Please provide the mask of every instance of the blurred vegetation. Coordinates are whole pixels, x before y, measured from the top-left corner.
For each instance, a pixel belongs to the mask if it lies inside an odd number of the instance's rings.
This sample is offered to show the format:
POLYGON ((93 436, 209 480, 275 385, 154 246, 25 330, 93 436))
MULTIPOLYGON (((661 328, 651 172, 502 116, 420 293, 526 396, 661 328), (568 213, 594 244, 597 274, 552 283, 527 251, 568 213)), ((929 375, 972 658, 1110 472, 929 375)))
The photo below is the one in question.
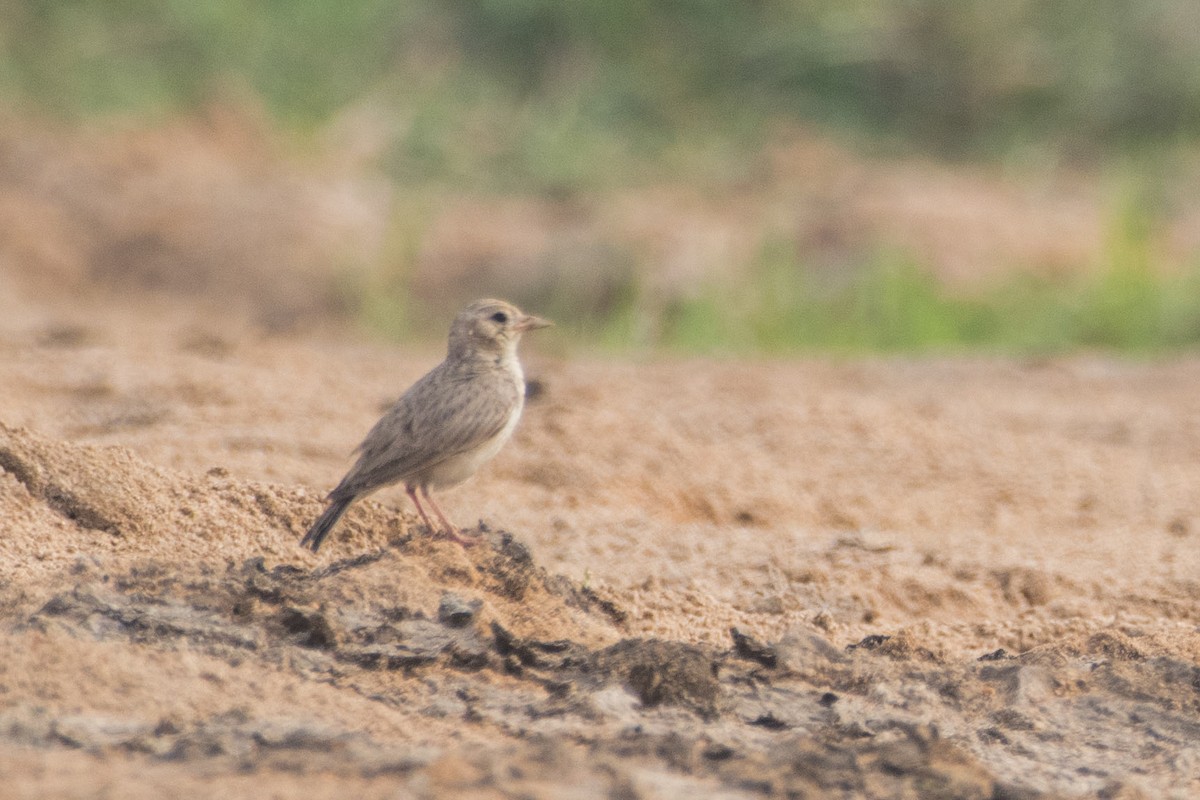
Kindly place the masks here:
MULTIPOLYGON (((227 0, 0 0, 0 104, 72 120, 98 114, 168 115, 229 95, 255 97, 281 125, 303 137, 359 103, 386 108, 394 125, 383 161, 387 172, 405 187, 568 194, 655 179, 719 182, 737 174, 778 126, 814 123, 874 147, 924 152, 943 158, 1046 157, 1095 164, 1113 156, 1195 143, 1200 128, 1200 5, 1192 0, 843 0, 605 0, 296 0, 249 3, 227 0)), ((837 281, 808 268, 786 241, 765 244, 746 278, 736 286, 712 286, 656 309, 633 278, 591 332, 614 344, 661 344, 693 350, 902 349, 983 345, 1030 350, 1089 345, 1144 349, 1200 343, 1200 278, 1195 274, 1160 275, 1151 261, 1140 209, 1130 208, 1114 223, 1107 264, 1090 278, 1060 284, 1021 277, 969 297, 953 296, 902 254, 883 253, 837 281)), ((362 304, 366 319, 403 319, 405 287, 396 282, 362 304)))
POLYGON ((1038 277, 1018 272, 975 292, 953 292, 918 264, 899 255, 883 255, 849 274, 827 275, 808 268, 785 240, 764 247, 751 273, 730 284, 708 286, 647 316, 654 303, 639 300, 637 283, 631 283, 620 301, 605 318, 566 324, 578 337, 619 351, 650 346, 713 354, 828 352, 851 355, 867 352, 960 352, 968 350, 1008 354, 1048 354, 1075 349, 1098 349, 1148 355, 1200 347, 1200 265, 1168 273, 1155 270, 1148 225, 1135 206, 1116 222, 1103 267, 1069 278, 1038 277))
MULTIPOLYGON (((816 284, 810 274, 796 268, 772 273, 769 262, 759 280, 746 283, 747 292, 713 293, 677 304, 665 318, 660 342, 686 352, 726 353, 863 352, 955 352, 969 349, 1005 353, 1036 354, 1095 348, 1150 355, 1200 346, 1200 269, 1181 276, 1157 277, 1130 263, 1115 264, 1105 273, 1062 283, 1018 275, 975 296, 949 294, 936 279, 910 262, 884 260, 863 272, 853 284, 834 290, 816 284)), ((609 339, 621 342, 624 335, 636 340, 621 317, 609 339)))
MULTIPOLYGON (((872 262, 831 274, 811 268, 785 238, 766 244, 752 266, 734 281, 709 283, 667 301, 641 283, 637 270, 616 275, 603 305, 591 305, 568 285, 529 300, 529 306, 558 322, 549 338, 617 353, 665 349, 682 353, 718 355, 825 353, 844 354, 920 352, 933 353, 989 352, 997 354, 1046 355, 1080 349, 1106 350, 1146 356, 1200 348, 1200 264, 1167 272, 1156 267, 1148 227, 1133 208, 1129 216, 1116 220, 1103 265, 1065 278, 1016 272, 975 290, 952 290, 918 263, 900 254, 879 254, 872 262)), ((412 338, 443 330, 445 319, 414 308, 402 278, 354 288, 366 326, 392 338, 412 338)))
POLYGON ((769 120, 804 119, 940 153, 992 154, 1038 142, 1084 154, 1195 137, 1200 125, 1200 7, 1190 0, 761 0, 750 2, 714 0, 364 0, 243 3, 230 0, 0 0, 0 92, 8 103, 26 103, 67 116, 101 112, 157 112, 190 107, 222 92, 252 91, 281 120, 298 127, 318 125, 346 106, 367 98, 389 104, 408 120, 394 145, 393 167, 399 174, 465 181, 477 174, 536 186, 603 178, 614 168, 696 146, 711 152, 714 138, 736 143, 763 134, 769 120))

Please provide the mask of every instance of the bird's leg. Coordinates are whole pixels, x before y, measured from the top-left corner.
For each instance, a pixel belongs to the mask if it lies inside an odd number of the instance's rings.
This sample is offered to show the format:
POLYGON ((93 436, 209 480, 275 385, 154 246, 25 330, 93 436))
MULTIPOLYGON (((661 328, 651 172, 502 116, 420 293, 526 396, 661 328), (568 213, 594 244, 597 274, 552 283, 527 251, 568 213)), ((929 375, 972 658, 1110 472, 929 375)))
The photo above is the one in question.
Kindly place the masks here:
POLYGON ((414 503, 421 517, 429 529, 431 533, 437 533, 437 529, 435 528, 426 512, 420 503, 415 486, 411 485, 407 485, 405 490, 414 503))
POLYGON ((421 490, 425 498, 429 503, 438 517, 445 526, 445 536, 464 546, 471 546, 476 543, 474 539, 463 537, 457 528, 453 525, 434 499, 430 493, 427 486, 423 486, 421 490))

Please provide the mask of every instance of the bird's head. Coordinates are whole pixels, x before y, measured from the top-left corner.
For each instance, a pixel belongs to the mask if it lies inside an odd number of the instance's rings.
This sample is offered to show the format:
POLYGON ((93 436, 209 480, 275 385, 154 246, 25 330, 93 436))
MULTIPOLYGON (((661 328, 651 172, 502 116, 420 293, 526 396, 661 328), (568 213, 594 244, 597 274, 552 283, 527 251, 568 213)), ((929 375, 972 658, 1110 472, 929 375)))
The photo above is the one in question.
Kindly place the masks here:
POLYGON ((452 355, 457 353, 504 354, 515 354, 517 343, 524 332, 550 326, 551 322, 535 316, 526 314, 515 306, 502 300, 484 299, 471 304, 458 314, 451 327, 449 339, 449 350, 452 355))

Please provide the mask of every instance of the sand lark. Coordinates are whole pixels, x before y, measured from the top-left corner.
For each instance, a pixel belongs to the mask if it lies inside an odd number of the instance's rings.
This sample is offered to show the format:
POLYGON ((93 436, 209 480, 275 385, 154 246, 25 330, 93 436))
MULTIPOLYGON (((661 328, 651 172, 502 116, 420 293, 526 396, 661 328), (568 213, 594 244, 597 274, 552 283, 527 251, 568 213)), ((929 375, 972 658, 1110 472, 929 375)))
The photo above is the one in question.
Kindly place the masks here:
POLYGON ((315 552, 347 508, 356 500, 383 487, 402 482, 429 530, 437 532, 417 495, 423 496, 443 526, 442 533, 463 545, 474 541, 461 536, 430 494, 431 490, 452 487, 466 480, 499 451, 513 432, 524 406, 525 380, 516 352, 522 333, 552 324, 503 301, 486 299, 475 302, 458 314, 450 328, 447 358, 418 381, 379 419, 358 448, 358 460, 327 498, 329 505, 300 541, 315 552))

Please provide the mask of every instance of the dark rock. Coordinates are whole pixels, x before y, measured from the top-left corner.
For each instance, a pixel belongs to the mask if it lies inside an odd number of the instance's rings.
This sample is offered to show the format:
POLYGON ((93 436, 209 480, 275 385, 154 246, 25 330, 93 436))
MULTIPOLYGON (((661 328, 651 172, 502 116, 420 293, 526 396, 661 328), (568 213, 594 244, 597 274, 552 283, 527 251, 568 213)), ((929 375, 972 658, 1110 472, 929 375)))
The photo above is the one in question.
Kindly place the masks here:
POLYGON ((442 595, 437 612, 439 620, 445 625, 455 628, 462 628, 471 624, 474 620, 483 603, 478 599, 467 601, 455 594, 447 592, 442 595))
POLYGON ((732 627, 729 632, 733 640, 735 652, 739 657, 756 662, 768 668, 775 668, 778 662, 777 654, 774 648, 761 642, 755 638, 742 632, 736 627, 732 627))
POLYGON ((696 646, 669 641, 632 639, 623 641, 595 654, 590 661, 590 666, 597 674, 620 681, 633 691, 645 707, 676 705, 688 708, 707 718, 717 716, 721 688, 717 676, 717 664, 711 656, 696 646))
POLYGON ((749 721, 749 724, 765 728, 769 730, 784 730, 791 727, 788 723, 780 719, 770 712, 761 715, 754 719, 749 721))
POLYGON ((282 610, 276 617, 278 622, 295 643, 303 647, 319 649, 329 649, 337 645, 336 636, 326 617, 320 612, 306 612, 296 608, 289 607, 282 610))
POLYGON ((731 747, 721 743, 711 743, 703 749, 701 753, 702 757, 710 761, 718 762, 727 760, 732 758, 738 753, 731 747))
POLYGON ((562 669, 584 660, 587 655, 586 649, 568 640, 541 641, 520 639, 494 620, 490 625, 493 636, 493 646, 496 652, 505 659, 506 669, 511 669, 516 666, 544 669, 562 669), (550 658, 546 656, 558 656, 558 658, 550 658))
POLYGON ((888 635, 878 634, 869 635, 858 642, 846 646, 846 649, 849 653, 860 649, 869 651, 878 649, 893 637, 888 635))

